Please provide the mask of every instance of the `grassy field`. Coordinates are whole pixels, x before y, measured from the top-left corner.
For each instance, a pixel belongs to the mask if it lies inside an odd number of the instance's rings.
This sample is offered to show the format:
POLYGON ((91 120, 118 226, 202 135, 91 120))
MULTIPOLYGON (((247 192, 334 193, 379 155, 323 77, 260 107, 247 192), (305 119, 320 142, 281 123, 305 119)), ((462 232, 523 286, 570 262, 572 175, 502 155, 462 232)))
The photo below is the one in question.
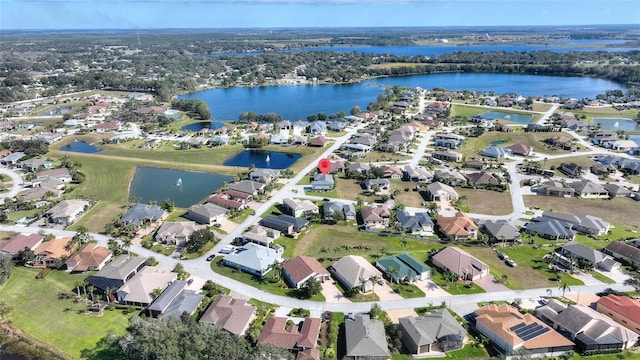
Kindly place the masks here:
POLYGON ((621 111, 609 106, 604 106, 600 107, 586 107, 579 111, 569 111, 579 116, 586 116, 587 123, 593 121, 593 117, 615 117, 635 119, 637 117, 638 113, 637 109, 622 110, 621 111))
POLYGON ((101 317, 96 313, 85 313, 86 306, 84 302, 76 303, 73 289, 75 281, 84 279, 84 276, 77 276, 58 271, 53 271, 43 279, 38 280, 34 278, 40 270, 16 267, 8 280, 0 289, 0 298, 12 306, 8 318, 15 327, 31 335, 40 341, 51 345, 72 358, 81 358, 83 349, 94 349, 100 340, 111 331, 118 335, 123 335, 128 325, 128 319, 133 315, 125 315, 121 310, 111 311, 105 311, 101 317))
POLYGON ((394 200, 398 203, 402 204, 409 207, 422 207, 422 203, 427 199, 423 197, 422 192, 414 191, 415 185, 414 183, 405 182, 398 180, 391 180, 392 188, 394 190, 399 188, 400 192, 394 200))
POLYGON ((343 199, 356 200, 356 198, 360 198, 365 202, 375 202, 378 198, 377 196, 373 196, 365 195, 362 187, 359 181, 353 179, 335 178, 335 187, 337 194, 337 198, 343 199))
POLYGON ((499 146, 508 146, 516 144, 524 144, 533 148, 535 153, 558 154, 569 153, 569 151, 552 149, 542 142, 544 139, 558 135, 565 135, 570 137, 570 135, 563 133, 528 133, 518 129, 511 133, 495 132, 486 132, 481 136, 477 138, 466 138, 464 146, 460 149, 456 150, 464 155, 467 160, 474 158, 481 158, 480 151, 490 146, 492 142, 501 141, 505 141, 499 146))
POLYGON ((126 206, 110 202, 101 201, 91 209, 69 228, 69 230, 76 230, 81 226, 85 226, 89 232, 96 233, 104 233, 105 225, 111 223, 114 218, 119 216, 126 211, 126 206))
POLYGON ((476 189, 458 188, 454 188, 460 196, 466 196, 470 212, 491 215, 503 215, 511 213, 513 210, 510 193, 506 192, 500 192, 476 189))
POLYGON ((432 268, 431 275, 430 279, 449 293, 453 295, 463 295, 472 294, 483 293, 486 291, 477 285, 466 284, 461 282, 452 282, 447 280, 439 269, 432 268))
POLYGON ((627 198, 617 198, 612 200, 602 199, 592 199, 562 198, 546 196, 524 196, 525 205, 529 207, 538 207, 543 210, 550 210, 558 212, 573 213, 579 210, 580 213, 600 217, 604 220, 612 224, 635 228, 637 229, 640 225, 640 217, 638 217, 638 203, 631 199, 627 198))
POLYGON ((411 158, 406 155, 396 153, 382 152, 374 150, 368 153, 358 161, 367 163, 368 162, 392 161, 400 160, 398 161, 407 160, 411 158))
POLYGON ((408 284, 390 284, 391 288, 398 294, 404 298, 425 298, 425 293, 420 289, 416 286, 408 284))

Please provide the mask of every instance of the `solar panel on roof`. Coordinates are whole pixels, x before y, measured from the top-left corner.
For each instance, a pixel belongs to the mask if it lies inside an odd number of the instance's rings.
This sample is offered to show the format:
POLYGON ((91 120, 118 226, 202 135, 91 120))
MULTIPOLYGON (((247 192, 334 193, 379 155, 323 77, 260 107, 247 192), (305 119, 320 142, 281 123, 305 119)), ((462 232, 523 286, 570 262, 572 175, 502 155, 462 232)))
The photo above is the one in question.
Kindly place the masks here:
POLYGON ((526 326, 526 324, 524 323, 520 323, 514 326, 509 329, 511 331, 516 331, 521 328, 526 326))

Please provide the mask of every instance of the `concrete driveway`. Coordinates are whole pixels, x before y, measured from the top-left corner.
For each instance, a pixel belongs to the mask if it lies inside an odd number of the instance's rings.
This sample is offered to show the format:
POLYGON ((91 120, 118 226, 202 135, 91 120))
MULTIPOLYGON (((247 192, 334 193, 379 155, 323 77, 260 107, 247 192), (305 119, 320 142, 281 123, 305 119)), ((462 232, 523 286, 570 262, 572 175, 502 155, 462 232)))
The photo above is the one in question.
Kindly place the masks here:
POLYGON ((438 297, 451 295, 437 285, 437 284, 430 280, 418 280, 415 285, 425 293, 425 298, 434 297, 438 297))
POLYGON ((490 274, 489 275, 478 280, 473 282, 482 288, 487 292, 506 291, 511 290, 501 283, 495 280, 494 276, 490 274))
POLYGON ((587 273, 580 273, 582 272, 578 273, 571 274, 571 276, 584 282, 585 285, 598 285, 603 284, 602 282, 596 279, 591 275, 587 273))
POLYGON ((331 281, 326 281, 322 283, 322 293, 328 303, 351 303, 351 301, 341 293, 336 284, 331 281))
POLYGON ((596 270, 596 271, 609 278, 613 280, 617 283, 620 284, 624 283, 624 281, 630 277, 619 269, 614 269, 611 271, 606 271, 596 270))
POLYGON ((403 299, 403 297, 396 293, 385 281, 384 285, 376 284, 374 288, 374 293, 379 296, 380 301, 391 300, 398 300, 403 299))

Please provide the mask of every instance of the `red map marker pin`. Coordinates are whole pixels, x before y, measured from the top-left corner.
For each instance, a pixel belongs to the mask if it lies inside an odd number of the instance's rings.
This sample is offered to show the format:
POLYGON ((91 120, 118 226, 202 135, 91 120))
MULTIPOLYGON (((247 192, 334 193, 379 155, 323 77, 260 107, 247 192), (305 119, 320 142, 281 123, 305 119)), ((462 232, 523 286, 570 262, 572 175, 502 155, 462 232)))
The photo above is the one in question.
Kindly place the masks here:
POLYGON ((319 161, 318 166, 319 170, 325 175, 328 173, 332 165, 330 161, 326 158, 324 158, 319 161))

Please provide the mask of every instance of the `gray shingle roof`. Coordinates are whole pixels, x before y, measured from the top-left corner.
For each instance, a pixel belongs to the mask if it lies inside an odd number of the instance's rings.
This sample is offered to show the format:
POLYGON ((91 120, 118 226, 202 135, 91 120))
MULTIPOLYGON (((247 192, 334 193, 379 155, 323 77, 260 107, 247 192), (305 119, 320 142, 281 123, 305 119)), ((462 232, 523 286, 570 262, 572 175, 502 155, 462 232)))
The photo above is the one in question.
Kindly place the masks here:
POLYGON ((400 330, 405 334, 411 338, 416 345, 421 346, 434 343, 439 339, 443 337, 452 335, 458 337, 461 341, 466 335, 466 331, 447 310, 440 310, 418 317, 405 317, 399 319, 400 330))
POLYGON ((354 319, 345 321, 346 349, 346 355, 350 357, 391 357, 388 349, 384 327, 383 323, 378 320, 371 320, 368 315, 357 315, 354 319))

